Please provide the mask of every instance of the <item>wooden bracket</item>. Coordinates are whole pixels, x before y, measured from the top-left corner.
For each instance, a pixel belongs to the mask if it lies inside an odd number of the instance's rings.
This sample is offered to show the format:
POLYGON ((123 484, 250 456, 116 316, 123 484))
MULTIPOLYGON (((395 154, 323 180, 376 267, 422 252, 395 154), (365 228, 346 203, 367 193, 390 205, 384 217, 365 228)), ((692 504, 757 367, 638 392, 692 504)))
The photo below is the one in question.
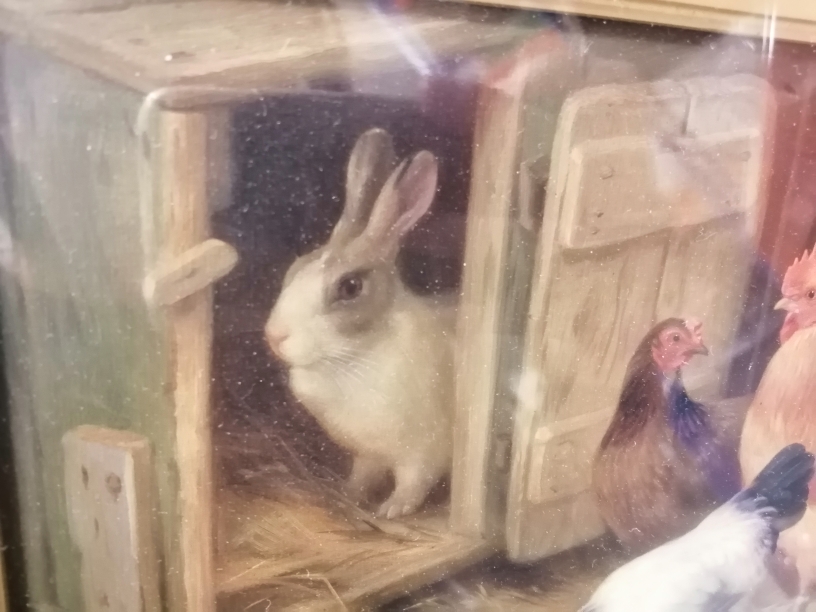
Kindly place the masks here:
POLYGON ((590 482, 590 467, 597 444, 605 431, 612 414, 608 409, 565 419, 540 426, 535 432, 531 462, 531 475, 527 498, 534 503, 542 503, 577 495, 587 490, 590 482), (558 468, 559 473, 551 473, 553 465, 558 468))
POLYGON ((169 306, 204 289, 228 274, 238 262, 238 254, 232 246, 220 240, 209 239, 188 250, 168 263, 159 267, 147 276, 144 282, 143 291, 146 300, 153 306, 169 306))
POLYGON ((65 457, 65 485, 69 518, 69 530, 82 555, 81 571, 86 611, 157 612, 161 611, 158 558, 154 539, 150 449, 148 440, 132 432, 112 430, 94 426, 82 426, 66 433, 62 440, 65 457))

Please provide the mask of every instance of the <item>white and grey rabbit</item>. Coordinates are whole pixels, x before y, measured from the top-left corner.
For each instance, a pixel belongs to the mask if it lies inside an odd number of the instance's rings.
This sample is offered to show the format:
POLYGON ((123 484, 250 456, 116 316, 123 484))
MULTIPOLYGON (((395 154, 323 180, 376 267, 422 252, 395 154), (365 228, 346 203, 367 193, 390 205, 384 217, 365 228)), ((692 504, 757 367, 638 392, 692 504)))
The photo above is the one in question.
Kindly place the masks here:
POLYGON ((452 456, 452 431, 454 384, 453 363, 455 306, 412 294, 401 281, 396 262, 401 240, 430 208, 437 186, 437 161, 429 151, 422 151, 396 166, 392 140, 386 131, 372 128, 358 139, 348 165, 345 208, 326 245, 296 260, 287 272, 281 293, 266 324, 265 334, 272 351, 289 367, 289 384, 294 394, 335 441, 353 454, 353 469, 347 484, 348 493, 360 502, 390 470, 396 485, 390 496, 377 510, 378 516, 394 518, 416 512, 436 483, 450 471, 452 456))

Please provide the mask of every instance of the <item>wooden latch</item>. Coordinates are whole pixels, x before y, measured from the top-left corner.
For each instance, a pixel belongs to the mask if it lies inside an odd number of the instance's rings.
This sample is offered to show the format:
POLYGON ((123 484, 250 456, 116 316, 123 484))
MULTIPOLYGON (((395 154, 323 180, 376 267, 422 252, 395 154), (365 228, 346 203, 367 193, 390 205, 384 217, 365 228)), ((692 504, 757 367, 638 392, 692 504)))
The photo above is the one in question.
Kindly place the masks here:
POLYGON ((169 306, 204 289, 225 276, 234 268, 238 261, 237 251, 230 245, 218 239, 208 239, 185 252, 171 261, 160 266, 146 277, 143 287, 144 296, 148 303, 154 306, 169 306))

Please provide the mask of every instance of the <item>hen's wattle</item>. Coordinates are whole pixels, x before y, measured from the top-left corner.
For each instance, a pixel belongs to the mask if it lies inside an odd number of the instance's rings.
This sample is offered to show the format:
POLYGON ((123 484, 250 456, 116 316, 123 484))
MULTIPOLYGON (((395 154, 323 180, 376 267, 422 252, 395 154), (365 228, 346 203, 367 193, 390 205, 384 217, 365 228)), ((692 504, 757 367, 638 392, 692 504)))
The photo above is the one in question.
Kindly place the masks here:
POLYGON ((799 325, 795 313, 788 313, 785 318, 779 334, 780 341, 781 345, 788 341, 799 328, 799 325))

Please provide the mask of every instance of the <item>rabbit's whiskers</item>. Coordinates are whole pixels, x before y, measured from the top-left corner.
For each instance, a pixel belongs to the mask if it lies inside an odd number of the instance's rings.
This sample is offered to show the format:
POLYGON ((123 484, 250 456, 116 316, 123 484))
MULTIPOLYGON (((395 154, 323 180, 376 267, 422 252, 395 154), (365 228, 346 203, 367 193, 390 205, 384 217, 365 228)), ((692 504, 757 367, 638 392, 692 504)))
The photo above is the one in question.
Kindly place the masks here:
POLYGON ((332 363, 332 366, 327 373, 327 378, 336 385, 342 397, 345 398, 352 397, 353 393, 352 394, 353 381, 349 380, 347 376, 343 376, 342 364, 332 363))
POLYGON ((345 357, 354 362, 368 365, 371 369, 375 368, 378 364, 372 360, 363 355, 362 351, 344 347, 337 347, 334 351, 334 356, 345 357))
MULTIPOLYGON (((386 398, 384 394, 378 391, 370 384, 371 380, 377 380, 369 375, 375 372, 374 362, 364 358, 349 351, 338 350, 331 354, 325 358, 335 367, 336 374, 343 375, 354 382, 367 387, 370 391, 374 391, 380 399, 385 400, 386 398)), ((334 374, 332 377, 340 387, 339 380, 340 376, 334 374)))
POLYGON ((336 371, 341 374, 345 374, 347 377, 352 379, 356 382, 364 385, 366 381, 363 376, 361 371, 359 369, 355 368, 353 362, 340 358, 334 358, 332 361, 336 371))

